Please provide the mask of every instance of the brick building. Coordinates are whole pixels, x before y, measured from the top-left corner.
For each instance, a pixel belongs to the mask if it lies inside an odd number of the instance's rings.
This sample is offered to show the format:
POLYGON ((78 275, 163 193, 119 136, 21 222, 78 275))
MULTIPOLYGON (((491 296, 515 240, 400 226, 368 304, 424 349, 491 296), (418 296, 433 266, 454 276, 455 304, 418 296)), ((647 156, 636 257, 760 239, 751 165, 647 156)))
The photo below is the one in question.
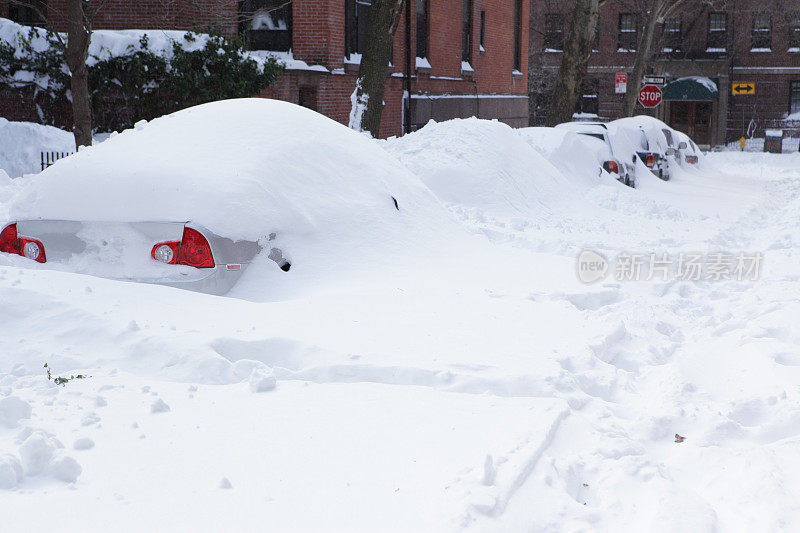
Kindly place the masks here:
MULTIPOLYGON (((385 104, 381 136, 402 135, 405 123, 413 130, 429 121, 472 116, 498 119, 514 126, 525 126, 528 121, 527 76, 530 0, 409 0, 411 25, 403 15, 395 36, 390 73, 384 98, 385 104), (407 76, 410 82, 410 99, 406 102, 404 83, 407 76), (405 67, 408 58, 411 66, 409 73, 405 67)), ((342 123, 347 123, 364 40, 371 0, 294 0, 288 4, 283 0, 110 0, 95 21, 94 29, 152 28, 201 30, 214 23, 230 36, 241 34, 252 50, 277 53, 285 59, 287 70, 263 95, 309 106, 342 123)), ((63 30, 63 0, 37 0, 42 7, 39 11, 15 4, 13 0, 0 0, 0 15, 25 24, 44 24, 39 13, 45 13, 52 26, 63 30)))
MULTIPOLYGON (((658 25, 655 43, 646 74, 665 77, 664 102, 652 114, 695 138, 699 144, 714 146, 737 139, 750 131, 762 137, 765 129, 782 129, 792 134, 800 134, 800 0, 717 0, 710 2, 691 2, 658 25), (754 85, 755 94, 738 94, 733 92, 734 84, 754 85)), ((605 119, 613 119, 619 117, 623 95, 615 93, 615 73, 631 71, 644 21, 642 15, 632 10, 631 3, 623 0, 610 0, 601 7, 595 50, 591 55, 588 79, 584 85, 578 111, 605 119)), ((568 29, 570 4, 546 0, 532 0, 530 68, 532 100, 539 98, 560 64, 563 39, 568 29)), ((541 120, 541 109, 532 105, 532 120, 541 120)), ((640 105, 636 112, 645 113, 640 105)))

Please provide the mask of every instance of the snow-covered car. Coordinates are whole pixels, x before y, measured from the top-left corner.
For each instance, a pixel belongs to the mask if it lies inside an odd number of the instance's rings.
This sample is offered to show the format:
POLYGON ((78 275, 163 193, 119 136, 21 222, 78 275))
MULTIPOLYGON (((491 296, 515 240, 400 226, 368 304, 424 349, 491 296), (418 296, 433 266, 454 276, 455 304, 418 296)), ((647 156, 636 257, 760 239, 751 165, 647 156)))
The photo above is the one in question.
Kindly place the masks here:
POLYGON ((572 131, 585 139, 592 139, 596 141, 587 141, 593 150, 598 148, 602 156, 602 168, 607 172, 616 176, 617 180, 631 187, 635 187, 635 179, 634 166, 628 162, 633 160, 628 153, 630 144, 619 138, 616 130, 605 123, 593 122, 570 122, 557 125, 556 128, 572 131), (603 143, 602 147, 597 143, 603 143))
POLYGON ((693 140, 687 135, 681 132, 673 130, 673 134, 678 142, 679 161, 683 165, 689 165, 690 168, 698 164, 702 155, 702 152, 693 140))
POLYGON ((670 150, 664 130, 669 128, 666 124, 652 117, 646 116, 638 116, 614 120, 611 125, 617 128, 620 134, 625 136, 634 148, 637 155, 652 172, 661 179, 667 181, 671 176, 670 159, 668 154, 670 150))
POLYGON ((2 262, 131 281, 163 284, 215 294, 227 293, 249 267, 258 262, 264 278, 282 284, 281 277, 296 275, 297 260, 304 265, 333 265, 354 257, 358 249, 375 250, 380 244, 360 244, 367 233, 391 245, 417 239, 422 223, 409 216, 412 206, 426 206, 432 215, 444 210, 419 180, 371 140, 316 112, 285 102, 256 98, 216 102, 191 108, 141 124, 60 161, 39 174, 17 179, 19 191, 8 204, 9 220, 0 224, 0 252, 26 258, 1 257, 2 262))

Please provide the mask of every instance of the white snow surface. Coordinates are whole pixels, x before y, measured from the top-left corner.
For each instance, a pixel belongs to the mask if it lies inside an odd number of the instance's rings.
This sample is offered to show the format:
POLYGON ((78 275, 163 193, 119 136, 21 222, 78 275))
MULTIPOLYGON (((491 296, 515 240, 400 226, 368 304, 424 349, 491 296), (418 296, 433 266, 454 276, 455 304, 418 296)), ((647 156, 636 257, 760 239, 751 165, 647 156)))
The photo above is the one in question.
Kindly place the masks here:
POLYGON ((0 167, 9 177, 16 178, 26 174, 37 173, 41 171, 41 151, 70 153, 75 151, 75 142, 73 134, 54 127, 25 122, 12 122, 0 117, 0 167))
POLYGON ((800 247, 800 154, 710 153, 701 168, 676 172, 671 181, 646 180, 635 190, 595 175, 583 175, 570 135, 545 129, 523 132, 475 120, 430 125, 403 139, 376 142, 293 107, 237 101, 176 114, 92 148, 36 177, 0 181, 0 208, 58 210, 53 192, 59 190, 81 217, 103 196, 120 210, 155 215, 144 199, 167 193, 180 213, 203 217, 227 228, 217 210, 238 209, 242 231, 279 231, 304 254, 305 271, 271 274, 265 266, 248 270, 235 295, 220 297, 35 268, 26 260, 0 254, 0 502, 4 532, 51 530, 56 516, 60 531, 537 531, 793 531, 800 528, 796 494, 800 493, 800 362, 796 324, 800 303, 796 258, 800 247), (763 273, 758 281, 606 281, 584 286, 575 276, 576 256, 586 248, 612 257, 621 252, 757 251, 764 254, 763 273), (86 201, 52 183, 58 176, 92 197, 86 201), (59 387, 45 376, 45 361, 54 378, 83 374, 59 387), (401 211, 384 208, 388 193, 397 194, 401 211), (133 175, 151 195, 125 183, 133 175), (204 199, 213 184, 217 201, 204 199), (226 141, 235 123, 241 133, 226 141))

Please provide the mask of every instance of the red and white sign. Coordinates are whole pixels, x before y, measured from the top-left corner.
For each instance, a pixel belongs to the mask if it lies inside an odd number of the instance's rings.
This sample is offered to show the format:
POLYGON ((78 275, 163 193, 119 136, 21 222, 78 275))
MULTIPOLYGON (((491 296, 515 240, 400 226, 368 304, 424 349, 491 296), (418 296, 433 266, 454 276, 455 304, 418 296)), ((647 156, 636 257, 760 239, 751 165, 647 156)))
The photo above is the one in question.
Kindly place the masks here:
POLYGON ((661 104, 662 98, 662 91, 657 85, 645 85, 640 91, 638 100, 644 108, 654 108, 661 104))
POLYGON ((619 94, 623 94, 627 92, 627 73, 621 72, 616 73, 615 80, 615 93, 619 94))

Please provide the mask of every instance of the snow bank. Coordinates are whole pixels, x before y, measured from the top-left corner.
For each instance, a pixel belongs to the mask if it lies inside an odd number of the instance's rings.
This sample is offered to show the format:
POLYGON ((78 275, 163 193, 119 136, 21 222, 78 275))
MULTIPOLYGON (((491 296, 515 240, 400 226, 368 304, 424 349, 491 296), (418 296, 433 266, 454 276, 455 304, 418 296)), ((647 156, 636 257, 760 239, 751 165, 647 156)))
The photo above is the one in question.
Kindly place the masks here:
MULTIPOLYGON (((0 169, 5 171, 12 178, 41 171, 41 152, 45 151, 66 152, 75 152, 74 136, 69 132, 54 127, 25 122, 12 122, 0 117, 0 169)), ((2 177, 0 177, 0 187, 2 187, 2 177)))
POLYGON ((575 192, 573 185, 558 169, 508 125, 498 122, 469 118, 429 124, 417 132, 385 142, 386 149, 395 155, 430 188, 439 199, 446 203, 481 209, 494 215, 531 216, 575 192))

